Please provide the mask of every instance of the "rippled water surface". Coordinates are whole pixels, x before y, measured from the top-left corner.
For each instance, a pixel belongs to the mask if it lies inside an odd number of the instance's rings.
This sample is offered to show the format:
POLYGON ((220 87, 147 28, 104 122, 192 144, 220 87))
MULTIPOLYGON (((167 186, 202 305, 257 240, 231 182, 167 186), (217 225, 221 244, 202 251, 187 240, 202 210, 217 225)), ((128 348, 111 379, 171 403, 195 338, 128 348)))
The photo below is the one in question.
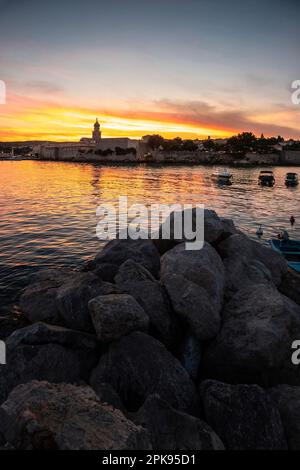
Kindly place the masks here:
POLYGON ((204 203, 206 207, 215 209, 220 215, 233 218, 238 226, 254 237, 259 223, 263 224, 265 241, 283 228, 290 230, 289 219, 291 215, 295 216, 298 223, 290 233, 292 238, 300 238, 300 185, 296 188, 286 188, 284 183, 285 173, 298 170, 285 167, 274 168, 276 185, 272 188, 258 186, 257 181, 260 168, 233 168, 234 184, 228 187, 215 185, 210 178, 213 168, 206 166, 171 166, 163 167, 141 166, 99 166, 92 164, 23 161, 17 162, 1 162, 0 168, 0 309, 3 309, 16 300, 19 291, 29 281, 31 274, 44 267, 63 266, 75 266, 90 258, 102 245, 96 236, 95 229, 97 224, 96 207, 103 202, 117 203, 119 195, 127 195, 130 203, 204 203))

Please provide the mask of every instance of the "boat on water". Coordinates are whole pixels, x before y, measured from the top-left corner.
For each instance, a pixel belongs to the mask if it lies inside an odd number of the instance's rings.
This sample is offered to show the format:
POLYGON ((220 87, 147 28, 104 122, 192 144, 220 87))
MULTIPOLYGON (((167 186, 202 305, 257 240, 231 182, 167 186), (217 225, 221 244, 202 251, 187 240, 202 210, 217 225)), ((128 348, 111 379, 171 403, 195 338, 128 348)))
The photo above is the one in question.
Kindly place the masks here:
POLYGON ((300 241, 296 240, 289 239, 285 240, 277 239, 271 239, 270 244, 273 250, 283 255, 288 263, 289 267, 300 273, 300 241))
POLYGON ((272 170, 261 170, 259 176, 259 184, 265 186, 273 186, 275 183, 275 178, 272 170))
POLYGON ((212 180, 216 181, 217 183, 222 184, 231 185, 232 183, 232 175, 229 171, 225 170, 223 171, 218 171, 214 172, 211 176, 212 180))
POLYGON ((288 186, 297 186, 299 183, 298 173, 290 172, 286 174, 285 184, 288 186))

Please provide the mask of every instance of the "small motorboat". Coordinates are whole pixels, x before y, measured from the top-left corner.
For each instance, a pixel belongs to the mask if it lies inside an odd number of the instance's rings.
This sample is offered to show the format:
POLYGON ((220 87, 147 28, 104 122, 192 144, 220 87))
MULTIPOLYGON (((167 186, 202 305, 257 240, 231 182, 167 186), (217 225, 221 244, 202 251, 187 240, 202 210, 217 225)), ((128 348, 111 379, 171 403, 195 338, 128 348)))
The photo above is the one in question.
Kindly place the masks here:
POLYGON ((298 174, 293 172, 290 172, 286 174, 286 177, 285 182, 286 186, 296 186, 300 183, 299 182, 298 174))
POLYGON ((225 170, 223 171, 218 171, 214 172, 211 176, 212 179, 220 184, 231 185, 232 183, 232 175, 229 171, 225 170))
POLYGON ((288 239, 271 239, 270 244, 273 250, 283 255, 288 263, 289 267, 300 273, 300 241, 296 240, 288 239))
POLYGON ((272 186, 275 184, 275 180, 274 176, 273 171, 269 170, 262 170, 264 171, 260 171, 259 178, 259 184, 263 185, 264 186, 272 186))

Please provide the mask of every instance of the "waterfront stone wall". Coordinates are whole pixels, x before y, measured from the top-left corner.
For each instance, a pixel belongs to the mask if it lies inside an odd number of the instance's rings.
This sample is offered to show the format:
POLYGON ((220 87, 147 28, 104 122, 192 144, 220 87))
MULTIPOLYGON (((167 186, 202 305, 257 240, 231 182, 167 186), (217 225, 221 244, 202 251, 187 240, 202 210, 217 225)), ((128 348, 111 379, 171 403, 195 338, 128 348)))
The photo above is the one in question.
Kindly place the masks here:
POLYGON ((284 161, 287 163, 295 164, 299 165, 300 163, 300 151, 292 150, 286 150, 282 153, 284 153, 284 161))
POLYGON ((128 139, 106 139, 101 145, 78 143, 42 145, 34 150, 35 155, 42 160, 77 161, 82 162, 119 163, 153 163, 166 164, 170 163, 187 164, 214 164, 229 165, 233 164, 250 165, 272 165, 285 164, 300 165, 300 151, 296 151, 286 150, 281 153, 263 154, 251 153, 247 153, 243 159, 235 159, 233 155, 222 152, 213 152, 200 150, 192 151, 173 151, 151 150, 147 144, 139 141, 136 146, 132 144, 138 141, 128 139), (121 156, 114 151, 116 146, 112 145, 113 140, 117 140, 117 146, 126 149, 133 146, 136 150, 136 153, 128 153, 121 156), (108 155, 103 155, 97 154, 99 150, 104 151, 110 148, 113 152, 108 155))

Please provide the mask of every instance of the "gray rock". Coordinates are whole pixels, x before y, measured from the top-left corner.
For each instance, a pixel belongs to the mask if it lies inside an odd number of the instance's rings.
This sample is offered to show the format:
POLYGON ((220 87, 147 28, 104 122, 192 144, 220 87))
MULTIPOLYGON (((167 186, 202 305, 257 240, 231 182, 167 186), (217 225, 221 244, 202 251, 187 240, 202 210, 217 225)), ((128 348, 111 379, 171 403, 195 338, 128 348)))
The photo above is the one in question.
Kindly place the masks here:
POLYGON ((20 299, 20 307, 25 317, 32 323, 40 321, 55 325, 65 326, 69 328, 90 332, 94 332, 90 316, 88 310, 88 303, 90 299, 99 295, 104 295, 117 292, 116 287, 99 279, 95 274, 88 272, 80 272, 64 270, 59 269, 55 270, 51 269, 44 272, 39 273, 34 283, 29 285, 23 292, 20 299))
POLYGON ((226 305, 223 312, 222 327, 218 335, 211 343, 205 351, 203 357, 203 371, 206 377, 220 380, 231 383, 255 383, 264 386, 269 386, 281 383, 296 384, 300 383, 300 375, 297 367, 292 364, 291 359, 292 351, 291 347, 293 341, 300 338, 300 309, 298 305, 278 292, 274 287, 264 284, 260 284, 239 290, 226 305))
POLYGON ((176 315, 172 312, 170 303, 164 287, 157 281, 146 268, 132 260, 128 260, 122 264, 115 278, 116 285, 121 291, 133 296, 142 307, 148 316, 150 321, 150 327, 149 332, 169 349, 175 347, 181 339, 181 328, 176 315))
POLYGON ((202 383, 200 389, 203 405, 205 419, 208 423, 217 433, 224 443, 226 448, 230 450, 279 450, 286 449, 287 445, 279 412, 276 406, 264 390, 256 385, 231 385, 211 380, 202 383))
POLYGON ((90 383, 93 388, 97 393, 99 384, 105 382, 110 384, 116 390, 125 406, 129 411, 136 411, 143 403, 147 396, 153 393, 158 393, 162 398, 176 408, 185 411, 196 411, 198 402, 195 387, 188 374, 177 359, 159 342, 153 338, 141 332, 134 332, 118 341, 110 344, 107 353, 101 357, 98 365, 92 373, 90 383))
POLYGON ((217 215, 215 211, 206 209, 205 212, 205 226, 204 224, 205 241, 211 244, 217 244, 226 239, 233 234, 238 233, 232 220, 227 218, 221 218, 217 215))
POLYGON ((267 283, 272 281, 278 287, 287 271, 287 264, 284 258, 270 248, 250 239, 244 234, 239 233, 229 237, 218 245, 218 250, 223 260, 226 271, 226 296, 229 297, 240 289, 251 284, 265 282, 267 283))
POLYGON ((280 292, 290 298, 299 305, 300 305, 300 274, 299 274, 295 271, 291 269, 289 269, 287 273, 284 277, 279 287, 280 292))
POLYGON ((216 336, 221 326, 221 319, 220 314, 223 302, 224 288, 225 281, 223 264, 217 252, 207 243, 205 243, 203 249, 196 251, 185 250, 185 244, 181 244, 177 246, 163 256, 161 262, 161 278, 170 298, 175 313, 187 324, 194 334, 200 340, 208 340, 216 336))
POLYGON ((70 277, 74 276, 74 271, 63 269, 49 269, 40 272, 34 277, 34 281, 25 288, 22 293, 19 301, 20 307, 25 317, 31 322, 44 321, 51 324, 63 325, 63 321, 60 316, 56 302, 56 297, 57 289, 70 277))
POLYGON ((88 309, 88 303, 93 298, 102 295, 102 296, 116 293, 117 291, 114 285, 102 281, 95 275, 91 273, 78 273, 77 276, 70 279, 63 284, 58 290, 56 300, 59 311, 65 326, 82 331, 92 332, 94 331, 88 309))
MULTIPOLYGON (((196 230, 196 207, 182 212, 180 215, 182 221, 181 228, 182 235, 179 238, 175 233, 174 228, 177 215, 173 212, 169 215, 165 221, 161 226, 158 232, 157 239, 153 241, 162 255, 171 249, 177 244, 187 240, 184 234, 183 220, 184 216, 183 214, 192 212, 192 222, 193 230, 196 230), (163 233, 170 234, 170 236, 166 239, 163 233)), ((219 217, 214 210, 204 209, 204 240, 211 244, 217 244, 231 235, 237 232, 232 220, 219 217)))
POLYGON ((135 422, 141 425, 149 431, 153 449, 158 450, 223 450, 224 446, 220 439, 212 429, 204 422, 197 418, 182 412, 177 411, 157 395, 150 395, 147 399, 135 418, 135 422))
POLYGON ((6 348, 7 364, 1 368, 0 383, 0 403, 5 400, 8 394, 16 385, 33 380, 47 380, 50 382, 65 382, 74 383, 79 381, 88 379, 91 369, 96 366, 99 355, 98 352, 98 344, 95 336, 57 326, 52 326, 42 323, 35 323, 35 324, 16 331, 6 340, 6 348))
POLYGON ((151 240, 145 240, 141 239, 137 240, 128 239, 122 240, 117 239, 111 241, 104 247, 102 251, 97 254, 94 261, 95 270, 104 263, 108 263, 111 265, 121 266, 126 260, 131 259, 141 264, 150 271, 153 276, 157 278, 159 276, 160 266, 160 256, 157 249, 151 240))
POLYGON ((114 282, 114 278, 119 270, 119 266, 114 264, 108 263, 95 264, 97 263, 94 264, 93 272, 104 281, 112 283, 114 282))
POLYGON ((278 406, 282 421, 284 427, 289 449, 292 450, 300 450, 300 387, 285 385, 279 385, 268 390, 269 394, 276 404, 278 406))
POLYGON ((149 319, 143 309, 132 296, 125 294, 114 294, 110 295, 99 296, 93 299, 89 303, 89 309, 97 337, 101 342, 105 343, 110 342, 130 333, 137 330, 143 331, 147 331, 149 323, 149 319))
POLYGON ((91 388, 86 386, 77 387, 69 384, 54 384, 34 381, 24 385, 20 385, 13 390, 6 401, 0 408, 0 429, 9 443, 19 450, 129 450, 152 449, 146 431, 127 420, 121 412, 101 403, 91 388))

